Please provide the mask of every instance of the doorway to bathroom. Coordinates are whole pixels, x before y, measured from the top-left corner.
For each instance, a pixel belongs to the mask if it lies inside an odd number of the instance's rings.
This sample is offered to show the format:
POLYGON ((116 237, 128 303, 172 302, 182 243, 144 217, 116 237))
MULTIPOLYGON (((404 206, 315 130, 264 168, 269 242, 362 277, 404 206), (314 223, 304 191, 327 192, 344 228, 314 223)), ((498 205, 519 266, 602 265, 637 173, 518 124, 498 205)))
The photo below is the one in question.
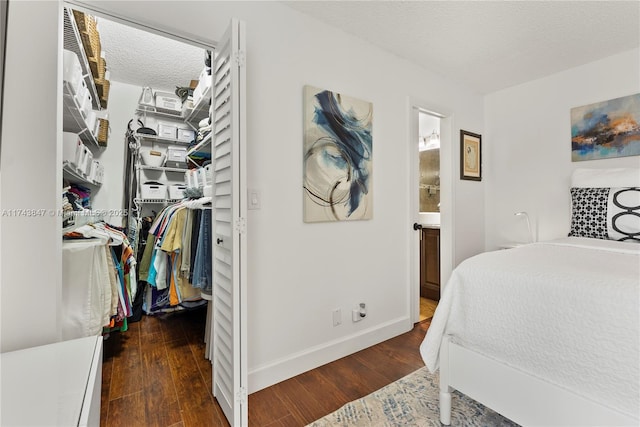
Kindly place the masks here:
POLYGON ((441 106, 435 106, 421 100, 409 97, 408 101, 409 127, 410 172, 408 184, 410 193, 410 222, 408 226, 410 250, 410 281, 409 304, 412 322, 416 323, 432 317, 441 294, 451 273, 453 263, 454 245, 453 231, 454 215, 454 172, 456 166, 454 162, 454 114, 441 106))
POLYGON ((419 201, 418 228, 420 237, 419 264, 420 272, 419 277, 420 311, 419 320, 424 321, 432 317, 440 297, 440 191, 440 147, 441 143, 440 132, 440 117, 418 110, 418 150, 419 154, 418 179, 418 194, 419 201))

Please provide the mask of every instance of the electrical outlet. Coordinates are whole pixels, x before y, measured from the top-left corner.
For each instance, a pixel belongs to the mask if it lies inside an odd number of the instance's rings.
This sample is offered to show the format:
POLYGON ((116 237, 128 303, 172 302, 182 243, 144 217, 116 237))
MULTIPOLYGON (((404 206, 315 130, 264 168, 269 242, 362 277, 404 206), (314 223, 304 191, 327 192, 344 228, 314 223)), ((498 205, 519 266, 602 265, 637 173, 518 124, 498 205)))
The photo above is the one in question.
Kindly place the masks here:
POLYGON ((333 310, 333 326, 335 327, 341 324, 342 322, 341 313, 341 309, 339 308, 333 310))

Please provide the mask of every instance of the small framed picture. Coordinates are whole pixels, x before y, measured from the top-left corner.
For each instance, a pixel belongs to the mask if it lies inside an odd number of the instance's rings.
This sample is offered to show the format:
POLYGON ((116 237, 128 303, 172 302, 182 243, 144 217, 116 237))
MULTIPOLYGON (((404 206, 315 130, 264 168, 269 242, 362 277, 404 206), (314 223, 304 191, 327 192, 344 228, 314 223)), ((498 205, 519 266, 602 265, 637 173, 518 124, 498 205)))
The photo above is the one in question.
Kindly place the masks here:
POLYGON ((461 148, 460 157, 461 161, 460 174, 460 179, 467 180, 481 181, 482 177, 481 165, 482 159, 481 135, 469 132, 464 130, 460 130, 460 138, 461 148))

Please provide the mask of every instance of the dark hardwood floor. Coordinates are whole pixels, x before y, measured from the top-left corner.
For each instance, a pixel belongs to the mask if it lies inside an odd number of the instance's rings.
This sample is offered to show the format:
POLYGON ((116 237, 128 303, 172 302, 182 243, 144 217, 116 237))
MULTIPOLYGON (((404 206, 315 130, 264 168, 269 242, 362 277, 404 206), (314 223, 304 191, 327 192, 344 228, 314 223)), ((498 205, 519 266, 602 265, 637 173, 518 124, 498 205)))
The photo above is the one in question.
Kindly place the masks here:
MULTIPOLYGON (((140 322, 130 324, 130 329, 123 333, 113 333, 104 343, 101 426, 156 426, 160 427, 215 426, 229 426, 211 391, 211 363, 204 358, 205 345, 203 341, 205 326, 206 308, 163 316, 144 316, 140 322)), ((428 320, 418 324, 409 332, 257 392, 249 395, 249 426, 256 427, 303 426, 337 409, 349 401, 362 397, 424 366, 418 350, 430 323, 428 320)))

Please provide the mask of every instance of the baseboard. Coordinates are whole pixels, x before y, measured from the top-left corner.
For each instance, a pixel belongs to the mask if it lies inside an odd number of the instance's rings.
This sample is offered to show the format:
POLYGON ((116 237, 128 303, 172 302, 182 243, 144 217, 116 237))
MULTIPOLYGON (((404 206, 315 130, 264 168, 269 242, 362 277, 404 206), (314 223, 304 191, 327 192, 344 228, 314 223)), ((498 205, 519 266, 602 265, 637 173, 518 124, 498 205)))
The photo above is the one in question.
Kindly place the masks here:
POLYGON ((248 392, 252 393, 343 357, 384 341, 411 330, 413 325, 409 317, 402 317, 339 339, 322 344, 260 366, 248 372, 248 392))

